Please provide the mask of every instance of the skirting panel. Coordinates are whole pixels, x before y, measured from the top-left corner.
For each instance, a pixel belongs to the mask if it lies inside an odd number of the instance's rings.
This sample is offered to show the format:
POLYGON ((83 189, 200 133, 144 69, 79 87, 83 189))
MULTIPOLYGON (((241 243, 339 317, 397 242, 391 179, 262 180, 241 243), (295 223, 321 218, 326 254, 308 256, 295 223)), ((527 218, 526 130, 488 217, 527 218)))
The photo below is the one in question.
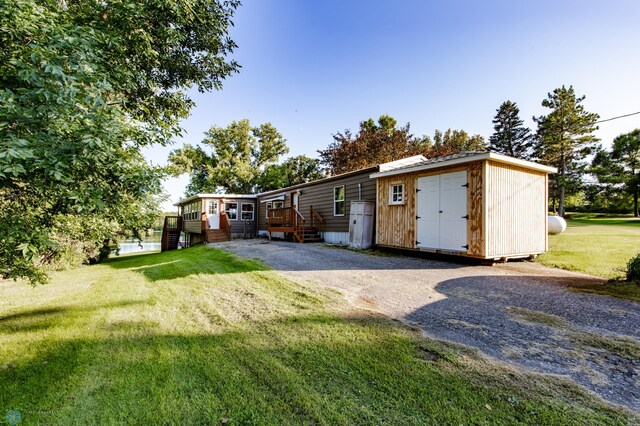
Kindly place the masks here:
POLYGON ((324 232, 323 235, 324 241, 328 243, 340 245, 349 245, 349 232, 324 232))

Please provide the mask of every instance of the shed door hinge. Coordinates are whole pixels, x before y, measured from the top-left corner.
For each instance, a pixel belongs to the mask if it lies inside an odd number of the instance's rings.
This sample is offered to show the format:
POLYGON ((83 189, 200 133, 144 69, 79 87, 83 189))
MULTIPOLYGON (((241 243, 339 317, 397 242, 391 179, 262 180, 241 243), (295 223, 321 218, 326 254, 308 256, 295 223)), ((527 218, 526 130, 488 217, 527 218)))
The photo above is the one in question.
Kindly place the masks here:
POLYGON ((467 219, 469 219, 469 215, 464 215, 466 216, 462 216, 461 218, 469 220, 467 219))
POLYGON ((420 216, 416 216, 416 220, 418 219, 422 219, 421 218, 420 216))
POLYGON ((421 189, 417 188, 416 189, 416 193, 421 191, 421 189))
POLYGON ((422 244, 418 241, 415 242, 417 247, 419 245, 422 244))
POLYGON ((469 245, 463 245, 462 247, 468 250, 469 249, 469 245))
POLYGON ((467 183, 462 185, 461 186, 461 187, 465 187, 468 188, 469 187, 469 183, 467 183))

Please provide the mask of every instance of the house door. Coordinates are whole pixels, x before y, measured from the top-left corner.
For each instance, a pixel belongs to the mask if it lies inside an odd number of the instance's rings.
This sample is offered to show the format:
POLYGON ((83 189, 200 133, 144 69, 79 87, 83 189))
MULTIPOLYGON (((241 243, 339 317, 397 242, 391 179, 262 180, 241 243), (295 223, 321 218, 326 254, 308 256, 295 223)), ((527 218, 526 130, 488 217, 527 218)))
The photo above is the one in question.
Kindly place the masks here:
POLYGON ((292 195, 292 205, 295 209, 299 210, 298 205, 299 207, 299 195, 297 192, 293 192, 292 195))
POLYGON ((422 248, 441 249, 455 251, 466 251, 467 239, 467 173, 463 171, 419 178, 417 184, 418 191, 417 196, 417 247, 422 248))
POLYGON ((219 229, 220 227, 219 201, 220 200, 207 200, 207 215, 208 225, 210 229, 219 229))

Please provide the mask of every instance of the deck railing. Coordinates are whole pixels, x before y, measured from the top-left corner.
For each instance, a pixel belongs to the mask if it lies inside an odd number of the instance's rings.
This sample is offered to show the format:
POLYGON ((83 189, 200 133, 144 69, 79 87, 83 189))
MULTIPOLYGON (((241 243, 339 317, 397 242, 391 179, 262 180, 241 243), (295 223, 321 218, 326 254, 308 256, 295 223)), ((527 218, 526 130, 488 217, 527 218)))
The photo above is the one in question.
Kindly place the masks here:
POLYGON ((293 226, 292 207, 285 207, 283 208, 275 208, 267 210, 267 221, 269 226, 293 226))
POLYGON ((293 218, 294 236, 299 242, 304 243, 304 235, 305 219, 299 211, 295 207, 291 207, 291 213, 293 218))

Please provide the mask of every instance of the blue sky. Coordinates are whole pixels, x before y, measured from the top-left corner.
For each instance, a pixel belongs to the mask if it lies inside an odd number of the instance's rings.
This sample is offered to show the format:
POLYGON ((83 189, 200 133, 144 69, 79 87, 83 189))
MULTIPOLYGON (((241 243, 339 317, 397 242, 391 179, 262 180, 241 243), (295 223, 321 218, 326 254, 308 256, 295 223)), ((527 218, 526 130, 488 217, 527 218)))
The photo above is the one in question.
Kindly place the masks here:
MULTIPOLYGON (((573 85, 578 95, 586 95, 585 107, 604 118, 640 111, 640 47, 639 1, 430 1, 343 1, 245 0, 237 12, 231 36, 239 46, 233 57, 243 66, 240 72, 226 81, 222 91, 192 94, 197 106, 183 125, 187 133, 170 148, 154 148, 145 154, 156 164, 164 164, 169 152, 185 143, 196 144, 211 125, 226 126, 232 121, 247 118, 254 124, 270 121, 287 139, 291 155, 316 156, 316 150, 324 148, 331 142, 333 133, 349 128, 356 130, 360 121, 387 113, 403 124, 410 121, 414 135, 432 135, 435 129, 462 129, 488 138, 493 130, 491 121, 499 104, 508 99, 517 102, 526 124, 534 128, 531 117, 547 113, 540 104, 548 92, 562 85, 573 85)), ((606 146, 617 135, 640 127, 640 115, 602 124, 597 134, 606 146)), ((166 208, 181 197, 188 177, 168 179, 165 186, 171 198, 166 208)))

